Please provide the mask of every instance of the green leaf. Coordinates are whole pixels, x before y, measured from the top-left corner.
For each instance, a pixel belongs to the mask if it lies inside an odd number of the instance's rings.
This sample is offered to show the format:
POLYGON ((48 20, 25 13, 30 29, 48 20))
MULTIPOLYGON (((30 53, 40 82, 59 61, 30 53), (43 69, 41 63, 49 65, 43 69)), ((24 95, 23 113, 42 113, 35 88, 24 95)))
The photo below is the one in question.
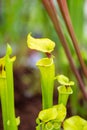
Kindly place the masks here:
POLYGON ((36 124, 40 124, 40 122, 39 118, 36 118, 36 124))
POLYGON ((64 126, 64 130, 87 130, 85 128, 87 128, 87 127, 84 126, 87 125, 87 121, 85 120, 84 119, 78 116, 74 116, 65 120, 63 127, 64 126), (85 127, 85 128, 84 128, 85 127))
POLYGON ((17 117, 16 120, 16 125, 18 126, 20 123, 20 117, 17 117))
POLYGON ((53 130, 53 126, 54 127, 52 123, 51 122, 47 122, 49 123, 46 123, 45 128, 46 126, 46 130, 53 130))
POLYGON ((56 108, 54 107, 55 108, 50 108, 40 111, 39 116, 38 116, 40 120, 44 122, 48 122, 48 121, 56 119, 58 113, 56 108))
POLYGON ((49 53, 53 51, 55 46, 55 43, 51 40, 47 38, 34 38, 29 34, 27 38, 27 42, 28 46, 30 49, 34 49, 42 52, 48 52, 49 53))
POLYGON ((73 81, 69 81, 69 78, 63 75, 59 75, 54 78, 57 79, 60 84, 63 85, 67 86, 70 85, 74 85, 74 82, 73 81))
POLYGON ((58 104, 60 105, 56 105, 52 107, 57 109, 57 115, 56 120, 58 120, 58 122, 61 122, 65 119, 66 115, 66 107, 62 104, 58 104))
POLYGON ((53 120, 51 121, 56 120, 58 120, 56 121, 61 122, 65 119, 66 115, 66 109, 64 105, 62 104, 58 104, 60 105, 56 105, 51 108, 46 109, 41 111, 40 112, 38 116, 39 119, 44 122, 47 122, 53 120))
POLYGON ((61 124, 60 122, 54 122, 53 127, 54 125, 54 129, 52 130, 60 130, 61 124))
POLYGON ((87 122, 85 126, 84 126, 83 130, 87 130, 87 122))

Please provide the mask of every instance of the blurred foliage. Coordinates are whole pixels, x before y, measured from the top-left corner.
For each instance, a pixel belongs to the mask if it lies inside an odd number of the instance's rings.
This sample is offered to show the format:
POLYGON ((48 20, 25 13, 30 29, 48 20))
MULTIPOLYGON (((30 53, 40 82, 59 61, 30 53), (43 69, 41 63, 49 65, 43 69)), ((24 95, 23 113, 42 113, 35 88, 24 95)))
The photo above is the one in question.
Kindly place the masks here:
POLYGON ((54 27, 50 26, 51 24, 50 20, 49 20, 47 15, 45 11, 43 11, 43 7, 41 2, 40 0, 34 1, 36 0, 28 0, 28 2, 25 0, 17 1, 19 0, 1 0, 0 3, 0 44, 3 43, 9 42, 16 43, 20 41, 21 43, 21 39, 25 38, 28 32, 30 32, 35 33, 33 34, 39 36, 46 35, 55 36, 53 31, 50 34, 50 30, 53 30, 53 28, 54 27))
POLYGON ((80 42, 82 42, 83 37, 83 33, 84 19, 84 11, 83 13, 84 9, 83 6, 84 8, 84 0, 80 0, 80 3, 79 0, 75 0, 77 1, 73 0, 69 1, 71 0, 67 0, 70 14, 73 26, 76 34, 80 42))

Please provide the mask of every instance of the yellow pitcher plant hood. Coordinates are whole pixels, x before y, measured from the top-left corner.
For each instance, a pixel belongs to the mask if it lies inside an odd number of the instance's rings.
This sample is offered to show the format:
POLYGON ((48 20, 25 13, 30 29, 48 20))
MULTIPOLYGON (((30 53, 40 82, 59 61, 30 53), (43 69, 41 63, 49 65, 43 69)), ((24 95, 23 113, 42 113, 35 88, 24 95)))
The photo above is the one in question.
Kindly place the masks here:
POLYGON ((55 44, 56 43, 51 40, 47 38, 34 38, 30 35, 32 34, 28 34, 27 41, 28 46, 30 49, 34 49, 42 52, 46 52, 50 53, 54 50, 55 44))

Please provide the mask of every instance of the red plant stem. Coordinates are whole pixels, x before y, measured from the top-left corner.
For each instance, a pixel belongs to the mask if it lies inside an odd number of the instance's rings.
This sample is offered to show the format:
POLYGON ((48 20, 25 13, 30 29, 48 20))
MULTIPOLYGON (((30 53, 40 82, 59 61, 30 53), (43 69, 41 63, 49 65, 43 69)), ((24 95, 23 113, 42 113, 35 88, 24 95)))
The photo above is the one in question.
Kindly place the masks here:
POLYGON ((87 100, 87 94, 85 90, 84 84, 76 68, 75 67, 72 57, 70 52, 65 38, 62 32, 62 30, 60 26, 58 17, 57 16, 55 8, 52 2, 52 0, 42 0, 43 3, 51 19, 53 23, 57 33, 59 37, 61 42, 66 54, 71 67, 71 68, 75 75, 79 83, 79 85, 85 99, 87 100))
POLYGON ((72 24, 69 13, 66 0, 57 0, 57 2, 59 6, 62 13, 64 19, 69 33, 73 43, 74 47, 76 51, 76 53, 78 57, 82 70, 85 76, 87 77, 87 68, 82 58, 80 50, 78 44, 78 42, 75 35, 72 24))

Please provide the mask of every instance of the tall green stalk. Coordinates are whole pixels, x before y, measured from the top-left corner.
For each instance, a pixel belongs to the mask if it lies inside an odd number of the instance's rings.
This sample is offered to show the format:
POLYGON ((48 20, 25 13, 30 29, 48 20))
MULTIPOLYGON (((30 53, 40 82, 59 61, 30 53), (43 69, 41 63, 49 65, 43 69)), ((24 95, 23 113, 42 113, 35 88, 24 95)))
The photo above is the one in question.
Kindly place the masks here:
POLYGON ((0 92, 1 100, 2 114, 3 120, 4 130, 18 130, 17 124, 18 125, 19 123, 19 118, 16 119, 15 117, 14 102, 14 93, 13 78, 13 63, 15 59, 15 57, 11 58, 10 59, 10 55, 12 51, 10 46, 8 44, 7 49, 7 51, 5 56, 4 57, 0 59, 0 92))
POLYGON ((59 96, 58 97, 58 103, 61 104, 61 103, 66 106, 67 104, 68 99, 70 94, 74 93, 73 92, 70 86, 66 87, 67 86, 59 86, 58 89, 59 96))
POLYGON ((55 72, 55 68, 53 60, 53 58, 42 58, 42 59, 38 61, 36 65, 37 65, 40 71, 41 75, 41 80, 42 94, 42 101, 43 109, 49 108, 52 107, 53 103, 53 94, 54 80, 55 72))

